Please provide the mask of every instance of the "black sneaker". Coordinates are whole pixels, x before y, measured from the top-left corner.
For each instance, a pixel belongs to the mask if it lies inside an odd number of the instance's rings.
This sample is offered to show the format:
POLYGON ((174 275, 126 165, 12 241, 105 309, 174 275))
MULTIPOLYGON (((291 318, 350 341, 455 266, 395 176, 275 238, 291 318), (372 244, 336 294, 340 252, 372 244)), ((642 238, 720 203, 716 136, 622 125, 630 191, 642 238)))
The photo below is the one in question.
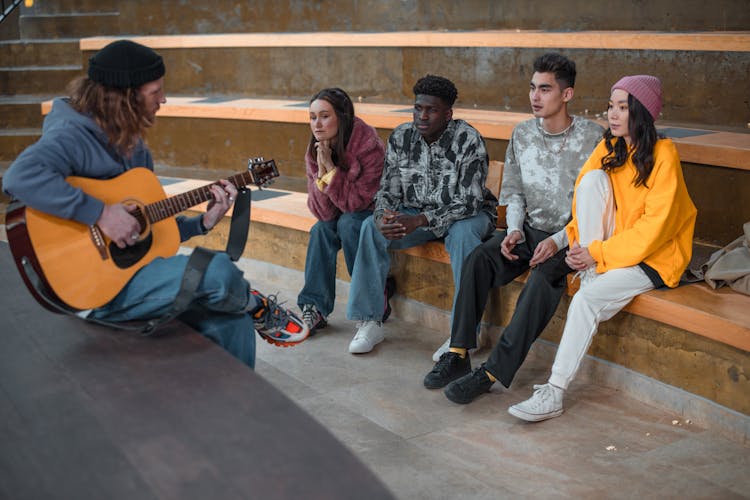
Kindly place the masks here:
POLYGON ((463 359, 457 353, 448 351, 442 354, 439 360, 425 377, 423 382, 425 387, 429 389, 437 389, 442 388, 451 382, 471 372, 471 365, 468 352, 463 359))
POLYGON ((468 404, 482 394, 490 391, 493 383, 488 377, 483 364, 471 373, 464 376, 452 382, 444 388, 444 393, 447 398, 455 403, 462 404, 468 404))
POLYGON ((387 276, 386 283, 384 291, 384 310, 382 318, 380 323, 384 323, 389 317, 392 311, 390 300, 395 293, 396 284, 393 276, 387 276))

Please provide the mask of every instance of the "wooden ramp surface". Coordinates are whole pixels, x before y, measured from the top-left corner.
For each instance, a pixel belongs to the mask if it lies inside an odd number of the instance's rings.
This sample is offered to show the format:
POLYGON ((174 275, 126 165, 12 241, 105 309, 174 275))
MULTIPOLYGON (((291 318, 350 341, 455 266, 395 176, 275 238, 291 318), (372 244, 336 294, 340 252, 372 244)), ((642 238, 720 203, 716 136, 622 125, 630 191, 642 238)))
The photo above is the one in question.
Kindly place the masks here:
POLYGON ((162 337, 154 338, 93 326, 74 318, 56 315, 42 309, 24 288, 5 243, 0 243, 2 344, 0 362, 0 498, 157 499, 392 498, 380 481, 321 425, 261 377, 203 337, 177 322, 168 326, 162 337))

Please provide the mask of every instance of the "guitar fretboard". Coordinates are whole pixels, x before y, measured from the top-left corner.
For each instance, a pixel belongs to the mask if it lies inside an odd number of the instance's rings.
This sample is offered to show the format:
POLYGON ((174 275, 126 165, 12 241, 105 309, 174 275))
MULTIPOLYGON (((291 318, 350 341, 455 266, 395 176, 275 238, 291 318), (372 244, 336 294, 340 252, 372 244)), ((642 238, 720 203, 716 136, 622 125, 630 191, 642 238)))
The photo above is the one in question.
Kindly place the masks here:
MULTIPOLYGON (((213 199, 213 195, 209 187, 217 183, 213 183, 147 205, 145 207, 147 219, 153 223, 175 215, 199 204, 213 199)), ((231 176, 227 180, 238 189, 242 188, 256 181, 250 171, 231 176)), ((138 220, 140 214, 134 214, 138 220)))

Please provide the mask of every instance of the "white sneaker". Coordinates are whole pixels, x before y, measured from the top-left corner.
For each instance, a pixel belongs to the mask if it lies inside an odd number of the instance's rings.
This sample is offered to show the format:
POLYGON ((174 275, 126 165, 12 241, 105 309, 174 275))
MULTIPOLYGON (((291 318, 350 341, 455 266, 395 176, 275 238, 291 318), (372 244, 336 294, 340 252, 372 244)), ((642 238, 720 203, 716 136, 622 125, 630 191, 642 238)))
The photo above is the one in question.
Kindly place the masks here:
POLYGON ((448 338, 434 353, 432 357, 433 361, 435 362, 439 361, 441 357, 444 353, 449 351, 451 338, 449 336, 448 338))
POLYGON ((598 275, 595 265, 580 271, 577 271, 574 275, 573 280, 579 278, 581 287, 588 284, 594 280, 598 275))
POLYGON ((349 345, 349 352, 353 354, 369 353, 374 347, 376 345, 384 340, 384 332, 380 322, 376 321, 362 321, 357 324, 358 330, 349 345))
POLYGON ((510 414, 520 419, 531 422, 536 422, 560 416, 563 412, 562 400, 564 391, 548 383, 543 385, 534 385, 535 393, 527 400, 512 406, 507 410, 510 414))

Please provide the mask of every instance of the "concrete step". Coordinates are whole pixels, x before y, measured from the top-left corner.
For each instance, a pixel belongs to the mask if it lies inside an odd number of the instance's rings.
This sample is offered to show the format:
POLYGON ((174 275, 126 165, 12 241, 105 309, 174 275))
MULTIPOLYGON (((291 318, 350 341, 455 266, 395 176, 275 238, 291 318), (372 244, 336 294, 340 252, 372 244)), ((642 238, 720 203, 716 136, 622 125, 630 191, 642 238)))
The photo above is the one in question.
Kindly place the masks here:
POLYGON ((2 53, 2 66, 7 67, 33 66, 81 65, 81 54, 78 43, 78 39, 22 40, 0 41, 0 53, 2 53))
POLYGON ((0 96, 0 129, 7 129, 20 128, 24 129, 35 128, 41 128, 43 120, 43 116, 41 113, 41 103, 52 96, 46 95, 42 96, 26 95, 15 95, 11 96, 0 96))
POLYGON ((31 94, 64 95, 67 84, 74 78, 84 73, 81 65, 61 65, 59 66, 28 66, 0 67, 0 95, 31 94))
POLYGON ((519 29, 569 31, 592 30, 657 30, 670 31, 723 30, 743 30, 750 26, 750 15, 745 0, 716 0, 708 6, 700 0, 641 2, 633 9, 622 9, 615 14, 595 2, 580 1, 552 3, 542 0, 468 0, 461 2, 445 0, 386 2, 375 0, 335 3, 335 8, 327 8, 325 4, 304 1, 278 2, 274 0, 258 0, 251 2, 237 2, 233 0, 221 0, 210 2, 188 2, 184 0, 130 0, 119 4, 124 26, 130 26, 142 33, 156 34, 290 32, 319 31, 344 31, 457 30, 519 29))
POLYGON ((118 12, 89 12, 84 13, 46 14, 35 15, 31 14, 27 15, 22 13, 19 20, 20 39, 39 39, 83 37, 106 35, 115 35, 120 33, 120 21, 118 12))
POLYGON ((41 136, 41 129, 32 128, 26 129, 0 129, 0 161, 5 162, 11 162, 26 148, 38 140, 41 136))
MULTIPOLYGON (((528 108, 528 82, 531 78, 533 60, 545 50, 561 50, 576 61, 578 72, 575 97, 571 104, 571 112, 596 114, 605 110, 611 86, 620 75, 650 72, 662 78, 665 97, 662 120, 737 127, 747 126, 750 107, 743 85, 724 85, 729 81, 743 81, 750 72, 750 33, 657 33, 587 32, 567 33, 545 32, 483 31, 477 32, 322 33, 267 33, 190 36, 157 36, 137 38, 140 42, 155 48, 163 55, 168 69, 167 84, 171 94, 203 95, 256 96, 305 99, 317 89, 330 86, 332 82, 366 102, 412 103, 411 87, 418 78, 428 73, 444 75, 455 81, 459 91, 458 104, 464 107, 499 107, 509 111, 526 112, 528 108)), ((82 49, 88 56, 112 40, 107 38, 81 40, 82 49)))

